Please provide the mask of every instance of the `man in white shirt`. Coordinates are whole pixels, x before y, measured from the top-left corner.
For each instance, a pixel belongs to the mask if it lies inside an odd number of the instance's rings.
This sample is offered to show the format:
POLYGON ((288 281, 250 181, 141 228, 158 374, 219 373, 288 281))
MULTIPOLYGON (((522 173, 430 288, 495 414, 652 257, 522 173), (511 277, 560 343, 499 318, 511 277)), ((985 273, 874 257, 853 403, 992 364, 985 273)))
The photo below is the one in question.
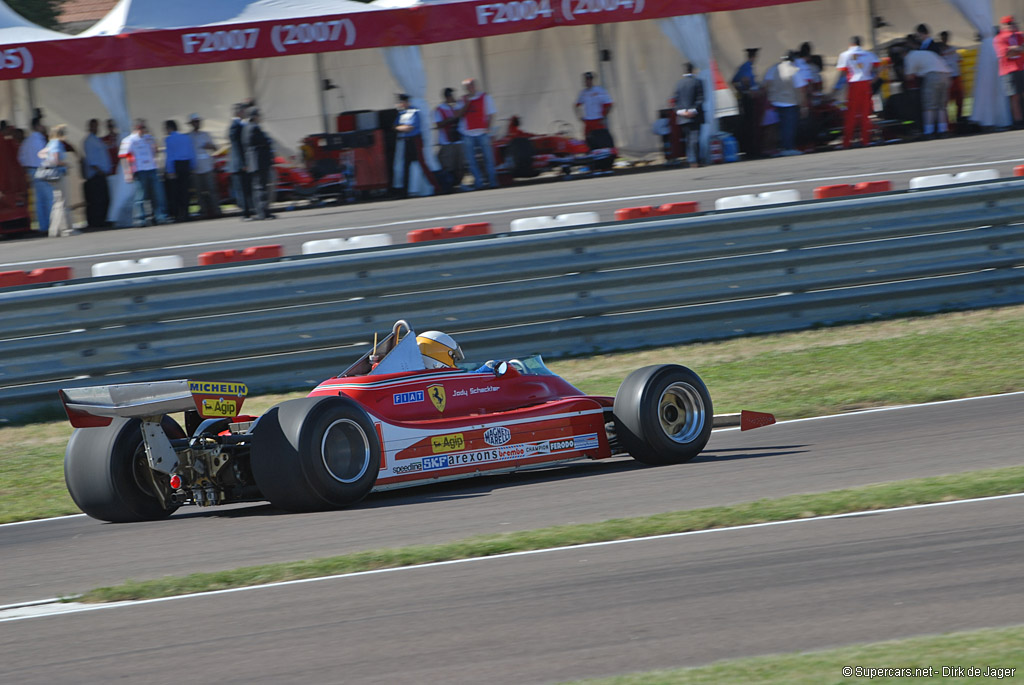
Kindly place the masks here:
POLYGON ((193 187, 197 196, 203 217, 207 219, 220 217, 219 199, 214 176, 214 163, 212 154, 216 149, 211 136, 208 132, 201 130, 201 119, 198 114, 194 113, 189 116, 189 120, 192 130, 188 133, 193 145, 195 156, 191 174, 193 187))
POLYGON ((779 156, 792 156, 802 154, 796 148, 796 133, 800 117, 808 111, 807 83, 795 61, 797 54, 791 50, 780 62, 772 66, 762 79, 767 92, 767 99, 779 116, 780 148, 779 156))
POLYGON ((591 149, 614 147, 607 129, 607 117, 613 106, 613 101, 607 90, 600 86, 594 85, 594 75, 591 71, 583 74, 584 87, 579 94, 574 105, 574 110, 584 125, 584 137, 591 149), (605 131, 601 134, 594 134, 598 131, 605 131))
POLYGON ((28 176, 28 181, 33 191, 37 222, 37 229, 48 236, 50 216, 53 202, 53 189, 47 181, 35 178, 35 172, 40 163, 39 154, 48 143, 45 127, 42 123, 42 117, 38 115, 32 119, 31 126, 32 130, 20 145, 18 155, 18 160, 28 176))
POLYGON ((155 140, 149 132, 145 119, 135 119, 133 132, 122 141, 119 152, 126 182, 134 184, 133 225, 138 228, 154 222, 163 224, 170 222, 165 213, 163 194, 159 188, 160 180, 158 176, 156 156, 157 146, 155 140), (149 203, 150 210, 147 216, 146 202, 149 203))
POLYGON ((464 152, 475 183, 475 189, 480 190, 483 186, 483 180, 476 158, 476 151, 479 149, 484 159, 489 187, 497 188, 498 184, 492 145, 489 133, 496 110, 490 95, 478 91, 476 80, 471 78, 463 81, 465 92, 462 105, 459 111, 459 131, 463 138, 464 152))
POLYGON ((879 59, 875 54, 862 48, 860 36, 854 36, 848 49, 839 55, 836 68, 845 76, 847 84, 847 107, 845 115, 843 143, 844 149, 850 149, 854 131, 859 125, 861 134, 861 145, 866 148, 870 143, 872 134, 870 117, 872 110, 872 92, 871 87, 879 59))
POLYGON ((904 56, 904 76, 914 75, 921 79, 920 93, 923 119, 923 133, 925 137, 932 137, 936 131, 936 121, 938 133, 943 136, 948 130, 947 114, 946 110, 948 99, 951 69, 940 55, 930 50, 921 49, 916 41, 910 45, 912 49, 904 56))

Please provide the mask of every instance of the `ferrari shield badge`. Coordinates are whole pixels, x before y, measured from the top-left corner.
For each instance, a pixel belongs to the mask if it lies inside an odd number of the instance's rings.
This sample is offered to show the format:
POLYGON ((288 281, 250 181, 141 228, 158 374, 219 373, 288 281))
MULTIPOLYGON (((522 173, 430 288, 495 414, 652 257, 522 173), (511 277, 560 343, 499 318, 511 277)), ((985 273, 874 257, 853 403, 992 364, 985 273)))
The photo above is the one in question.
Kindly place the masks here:
POLYGON ((446 405, 446 397, 444 385, 432 385, 427 387, 427 393, 431 401, 437 410, 443 413, 446 405))

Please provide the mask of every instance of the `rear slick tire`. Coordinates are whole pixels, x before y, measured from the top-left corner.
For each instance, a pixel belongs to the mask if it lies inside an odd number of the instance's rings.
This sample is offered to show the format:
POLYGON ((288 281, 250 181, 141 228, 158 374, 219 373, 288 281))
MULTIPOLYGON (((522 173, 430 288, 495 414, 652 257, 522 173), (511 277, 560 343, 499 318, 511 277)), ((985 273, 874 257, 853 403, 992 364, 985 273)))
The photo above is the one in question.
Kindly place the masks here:
POLYGON ((287 401, 274 407, 260 418, 253 432, 251 464, 254 479, 263 496, 279 508, 295 512, 337 509, 353 505, 365 497, 376 483, 381 461, 381 448, 374 425, 368 414, 353 400, 343 397, 313 397, 287 401))
MULTIPOLYGON (((108 426, 76 429, 68 443, 64 460, 65 482, 75 504, 85 513, 94 518, 114 523, 158 520, 171 515, 180 505, 170 503, 169 475, 150 469, 142 438, 141 419, 114 418, 108 426), (164 507, 154 493, 150 473, 168 499, 168 506, 164 507)), ((162 426, 169 439, 185 438, 184 431, 171 417, 163 416, 162 426)))
POLYGON ((677 365, 657 365, 641 368, 631 373, 621 384, 616 394, 613 410, 617 437, 625 450, 638 461, 651 465, 662 465, 683 463, 693 459, 703 450, 709 440, 713 424, 713 405, 706 387, 697 374, 688 368, 677 365))

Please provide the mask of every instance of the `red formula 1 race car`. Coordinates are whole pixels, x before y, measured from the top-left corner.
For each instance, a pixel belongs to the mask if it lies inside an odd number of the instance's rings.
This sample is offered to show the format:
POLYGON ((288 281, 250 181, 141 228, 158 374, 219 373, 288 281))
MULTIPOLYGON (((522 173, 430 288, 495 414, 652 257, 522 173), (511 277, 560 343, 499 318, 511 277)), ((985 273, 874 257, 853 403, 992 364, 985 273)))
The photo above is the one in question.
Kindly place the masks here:
POLYGON ((404 321, 397 322, 390 334, 343 373, 320 384, 305 398, 285 401, 258 417, 238 414, 247 391, 245 384, 181 380, 68 389, 59 392, 70 421, 76 428, 65 453, 65 478, 73 500, 88 515, 114 523, 165 518, 183 504, 207 505, 266 500, 289 511, 327 510, 352 505, 374 491, 552 465, 580 459, 601 459, 625 452, 652 466, 690 461, 702 451, 710 436, 713 420, 712 401, 703 382, 692 370, 676 365, 651 366, 634 371, 622 383, 616 397, 588 396, 546 368, 539 356, 488 363, 474 371, 451 367, 428 368, 429 356, 417 338, 404 321), (167 415, 183 411, 185 428, 167 415))

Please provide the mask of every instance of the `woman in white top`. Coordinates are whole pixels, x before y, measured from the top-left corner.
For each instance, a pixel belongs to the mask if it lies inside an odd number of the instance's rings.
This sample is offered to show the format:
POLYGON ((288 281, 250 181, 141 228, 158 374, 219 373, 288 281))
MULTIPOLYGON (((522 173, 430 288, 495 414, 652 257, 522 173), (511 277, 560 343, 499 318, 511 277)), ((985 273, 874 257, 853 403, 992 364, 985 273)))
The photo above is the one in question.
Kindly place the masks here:
POLYGON ((48 144, 38 153, 41 160, 40 167, 58 168, 63 170, 53 179, 48 179, 53 192, 53 203, 51 209, 48 236, 53 237, 63 237, 76 235, 80 232, 74 229, 67 194, 67 174, 69 169, 66 158, 68 150, 68 146, 65 141, 66 135, 66 125, 61 124, 53 127, 48 144))

